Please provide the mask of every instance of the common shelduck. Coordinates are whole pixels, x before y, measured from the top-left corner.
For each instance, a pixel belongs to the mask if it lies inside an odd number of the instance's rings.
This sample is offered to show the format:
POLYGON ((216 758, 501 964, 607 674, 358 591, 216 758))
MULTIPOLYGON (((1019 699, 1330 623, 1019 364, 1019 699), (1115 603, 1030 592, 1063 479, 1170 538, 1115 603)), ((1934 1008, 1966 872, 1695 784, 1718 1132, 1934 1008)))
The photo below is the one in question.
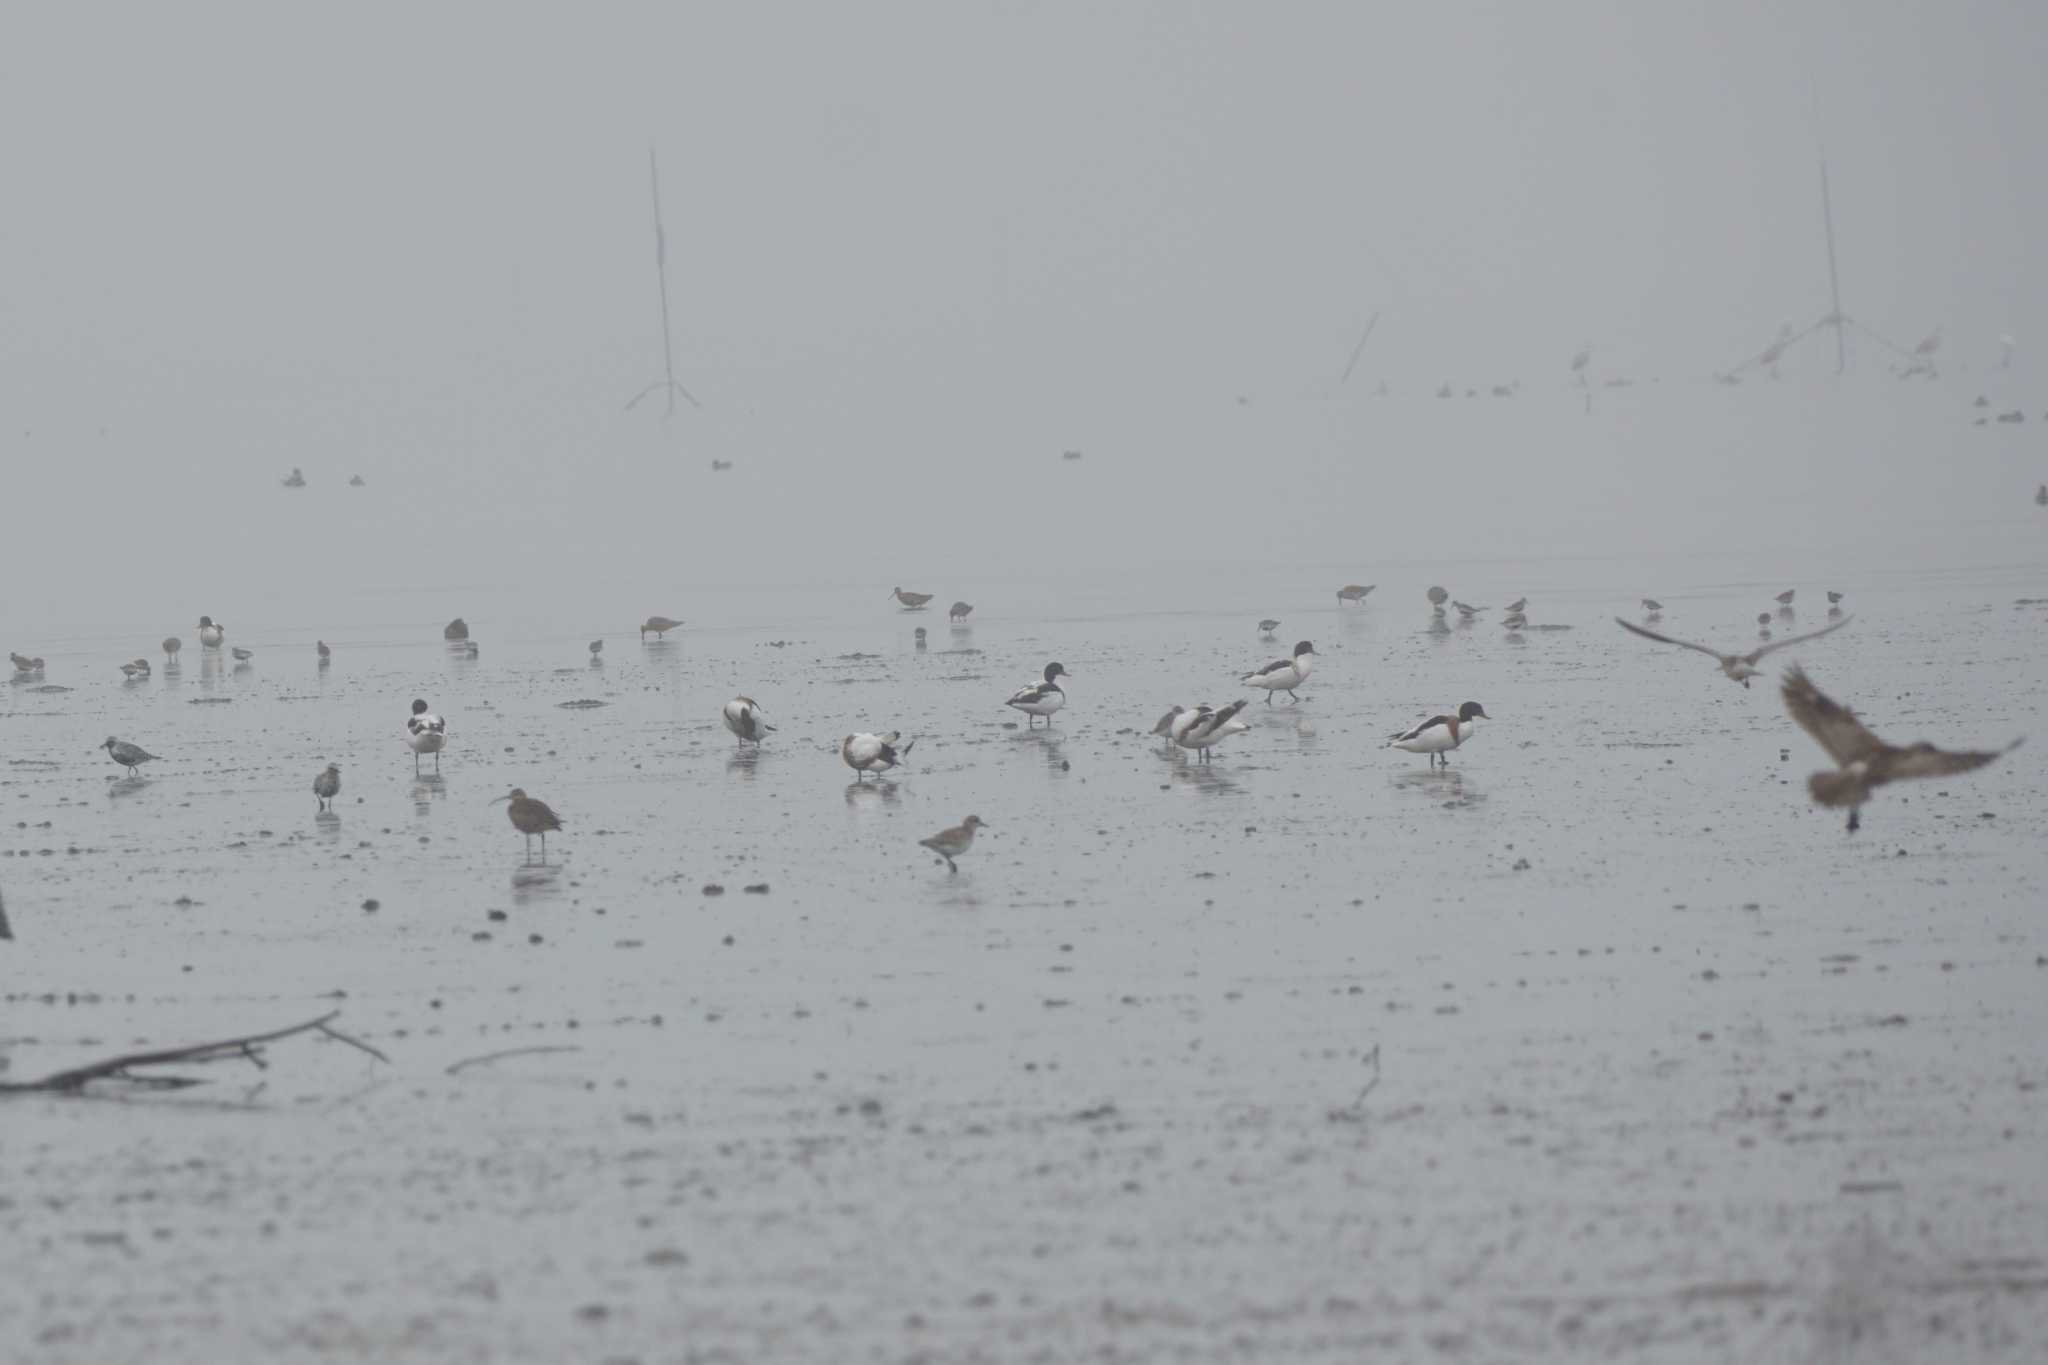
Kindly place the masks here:
POLYGON ((1448 767, 1448 751, 1458 748, 1473 732, 1476 721, 1490 718, 1478 702, 1468 701, 1460 706, 1456 714, 1434 716, 1412 729, 1394 735, 1389 741, 1390 747, 1430 755, 1432 768, 1439 762, 1448 767))
POLYGON ((1029 718, 1044 717, 1050 722, 1050 716, 1064 705, 1067 698, 1055 679, 1069 675, 1061 663, 1055 662, 1047 664, 1043 674, 1043 681, 1029 685, 1013 693, 1004 704, 1025 713, 1029 718))
POLYGON ((435 770, 438 774, 439 755, 445 748, 447 740, 445 719, 430 712, 426 701, 417 699, 412 704, 411 713, 406 722, 406 742, 415 755, 416 775, 419 771, 419 757, 429 753, 435 756, 435 770))
POLYGON ((858 733, 847 735, 842 741, 840 750, 843 761, 858 773, 857 780, 869 773, 879 774, 894 768, 910 751, 916 740, 908 741, 897 747, 900 732, 892 731, 885 734, 858 733))
POLYGON ((1311 642, 1304 640, 1297 643, 1291 658, 1278 660, 1242 677, 1241 682, 1267 690, 1267 703, 1271 705, 1273 692, 1281 690, 1288 691, 1291 699, 1299 700, 1295 691, 1309 676, 1316 653, 1311 642))
POLYGON ((727 729, 736 735, 741 746, 750 741, 758 746, 761 734, 776 729, 761 720, 761 709, 758 703, 746 696, 738 696, 724 704, 722 717, 727 729))

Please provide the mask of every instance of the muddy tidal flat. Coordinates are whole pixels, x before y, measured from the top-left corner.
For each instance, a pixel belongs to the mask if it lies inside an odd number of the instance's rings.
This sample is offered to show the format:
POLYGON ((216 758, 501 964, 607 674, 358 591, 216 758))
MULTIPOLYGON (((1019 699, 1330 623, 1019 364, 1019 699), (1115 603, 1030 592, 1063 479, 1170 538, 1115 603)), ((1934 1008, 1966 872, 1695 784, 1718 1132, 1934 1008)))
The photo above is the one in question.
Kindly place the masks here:
MULTIPOLYGON (((236 623, 248 667, 186 645, 179 670, 128 684, 114 668, 163 632, 86 630, 49 646, 46 679, 0 686, 0 1080, 16 1083, 120 1053, 264 1032, 326 1015, 389 1062, 315 1033, 194 1069, 200 1087, 0 1096, 0 1357, 26 1361, 1110 1361, 1963 1361, 2048 1359, 2048 707, 2048 608, 2028 573, 1993 571, 1803 585, 1793 630, 1825 623, 1824 586, 1846 588, 1851 628, 1771 660, 1753 689, 1611 624, 1635 600, 1583 566, 1484 564, 1452 582, 1479 622, 1433 630, 1419 570, 1352 608, 1290 582, 1201 592, 1191 612, 1098 595, 1014 611, 992 587, 964 627, 855 591, 762 604, 655 639, 479 613, 477 658, 448 650, 425 618, 331 632, 333 665, 317 669, 310 629, 236 623), (1853 837, 1803 789, 1824 758, 1778 702, 1776 668, 1793 657, 1889 740, 2021 749, 1980 773, 1883 791, 1853 837), (1250 727, 1201 765, 1147 733, 1166 706, 1251 696, 1250 727), (1493 717, 1442 771, 1384 746, 1387 734, 1472 698, 1493 717), (1235 680, 1305 638, 1321 657, 1298 702, 1269 705, 1235 680), (860 781, 837 758, 842 734, 893 729, 917 742, 896 774, 860 781), (1001 702, 1056 658, 1069 669, 1067 709, 1036 731, 1001 702), (566 827, 530 856, 494 798, 518 786, 551 803, 566 827), (400 733, 414 696, 449 719, 449 749, 419 775, 400 733), (953 875, 915 842, 973 813, 989 826, 953 875), (743 751, 718 721, 735 692, 757 698, 776 731, 743 751), (111 733, 161 756, 131 779, 94 747, 111 733), (332 812, 319 812, 310 783, 328 761, 343 770, 332 812), (1527 592, 1533 628, 1504 632, 1498 606, 1527 592)), ((1745 649, 1779 585, 1665 570, 1663 630, 1745 649)))

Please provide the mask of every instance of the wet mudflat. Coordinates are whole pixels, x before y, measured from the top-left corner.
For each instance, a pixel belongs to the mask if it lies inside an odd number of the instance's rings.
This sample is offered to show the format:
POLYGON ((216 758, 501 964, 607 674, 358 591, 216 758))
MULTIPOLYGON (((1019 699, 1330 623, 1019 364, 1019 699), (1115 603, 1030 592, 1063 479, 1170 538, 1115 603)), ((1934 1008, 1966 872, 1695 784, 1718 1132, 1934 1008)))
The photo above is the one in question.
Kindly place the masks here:
MULTIPOLYGON (((122 683, 127 637, 66 640, 49 673, 74 691, 0 696, 0 882, 17 939, 0 954, 0 1040, 14 1081, 113 1052, 276 1028, 327 1012, 393 1061, 306 1039, 175 1095, 4 1101, 0 1317, 24 1357, 53 1361, 201 1358, 424 1360, 1039 1360, 2022 1359, 2048 1352, 2048 945, 2043 624, 2030 579, 1998 571, 1848 584, 1856 624, 1793 655, 1887 739, 2030 746, 1981 774, 1881 793, 1854 839, 1803 793, 1822 755, 1785 717, 1770 676, 1744 691, 1700 658, 1626 637, 1607 618, 1632 596, 1588 585, 1606 570, 1487 565, 1450 584, 1468 602, 1531 594, 1532 631, 1430 626, 1419 577, 1349 607, 1270 584, 1193 595, 1216 609, 1159 615, 1103 592, 1079 610, 1011 612, 978 585, 971 627, 853 593, 640 644, 624 634, 589 668, 585 629, 473 618, 484 649, 469 661, 421 631, 366 630, 317 672, 309 636, 268 630, 249 670, 188 657, 177 676, 122 683), (1145 733, 1166 705, 1247 696, 1232 680, 1304 637, 1323 655, 1298 704, 1263 705, 1206 769, 1145 733), (1381 747, 1387 734, 1471 698, 1496 717, 1440 771, 1381 747), (857 783, 834 750, 856 728, 918 737, 898 775, 857 783), (520 785, 566 821, 543 866, 489 800, 520 785), (440 775, 415 778, 399 725, 414 695, 450 718, 440 775), (1058 658, 1071 704, 1038 733, 1000 703, 1058 658), (990 826, 952 876, 915 842, 973 812, 990 826), (740 691, 780 730, 742 753, 717 718, 740 691), (126 780, 92 747, 112 732, 163 757, 126 780), (332 815, 317 812, 311 779, 330 760, 344 777, 332 815)), ((1655 587, 1671 634, 1748 647, 1763 587, 1702 574, 1655 587)))

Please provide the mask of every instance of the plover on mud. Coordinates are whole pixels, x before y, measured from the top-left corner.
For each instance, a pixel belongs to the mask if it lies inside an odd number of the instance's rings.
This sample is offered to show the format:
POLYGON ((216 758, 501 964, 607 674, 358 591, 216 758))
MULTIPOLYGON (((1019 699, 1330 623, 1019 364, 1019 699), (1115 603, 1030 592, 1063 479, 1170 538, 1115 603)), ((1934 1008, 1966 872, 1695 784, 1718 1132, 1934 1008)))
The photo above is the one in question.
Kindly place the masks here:
POLYGON ((1441 762, 1444 767, 1449 767, 1448 751, 1458 748, 1476 729, 1477 720, 1491 720, 1479 702, 1469 701, 1460 706, 1456 714, 1439 714, 1409 730, 1395 734, 1389 741, 1389 746, 1410 752, 1429 754, 1432 768, 1441 762))
POLYGON ((100 747, 106 749, 114 761, 133 772, 142 764, 151 761, 160 761, 158 756, 148 753, 138 745, 109 736, 100 747))
POLYGON ((499 801, 508 801, 508 817, 513 826, 525 836, 529 859, 532 851, 532 838, 537 834, 541 841, 541 857, 546 860, 545 837, 547 832, 559 830, 563 827, 560 819, 546 803, 531 797, 522 789, 514 788, 507 796, 495 798, 493 804, 499 801))
MULTIPOLYGON (((1005 705, 1026 713, 1028 718, 1045 718, 1050 726, 1050 717, 1064 705, 1067 698, 1055 679, 1068 675, 1062 664, 1054 661, 1045 667, 1042 681, 1020 688, 1006 700, 1005 705)), ((1027 727, 1031 726, 1032 720, 1027 718, 1027 727)))
POLYGON ((1299 701, 1295 689, 1305 681, 1311 672, 1315 652, 1311 642, 1304 640, 1297 643, 1291 658, 1274 661, 1258 670, 1243 676, 1240 681, 1267 690, 1267 703, 1271 704, 1274 691, 1287 690, 1291 699, 1299 701))
POLYGON ((737 696, 725 704, 722 710, 722 718, 726 726, 737 738, 740 745, 751 742, 759 746, 761 734, 776 729, 761 720, 761 709, 758 703, 745 696, 737 696))
POLYGON ((1152 728, 1151 734, 1165 738, 1169 744, 1172 743, 1172 729, 1176 720, 1187 712, 1187 708, 1176 703, 1167 712, 1162 715, 1152 728))
POLYGON ((420 770, 419 757, 431 753, 435 758, 435 772, 439 772, 439 757, 447 744, 446 723, 443 718, 430 712, 426 701, 416 699, 412 704, 411 713, 406 722, 406 744, 415 753, 416 777, 420 770))
MULTIPOLYGON (((1815 631, 1767 644, 1745 654, 1725 654, 1702 645, 1666 636, 1616 617, 1616 622, 1628 631, 1648 639, 1701 653, 1716 660, 1725 676, 1748 687, 1751 679, 1759 674, 1758 662, 1766 655, 1795 644, 1821 637, 1848 624, 1854 617, 1848 617, 1815 631)), ((1767 624, 1769 617, 1764 613, 1759 619, 1767 624)))
POLYGON ((985 824, 977 815, 968 815, 961 824, 919 841, 920 845, 935 852, 946 862, 950 873, 958 873, 954 859, 966 853, 973 843, 976 831, 985 824))
POLYGON ((1860 827, 1860 808, 1879 786, 1898 780, 1952 775, 1982 767, 2018 746, 2020 739, 1997 751, 1945 751, 1923 742, 1900 748, 1881 741, 1848 710, 1828 697, 1795 665, 1787 673, 1781 691, 1790 716, 1837 762, 1837 770, 1812 773, 1807 784, 1814 800, 1823 806, 1849 808, 1846 830, 1853 832, 1860 827))
POLYGON ((845 736, 840 747, 842 761, 857 771, 859 781, 869 773, 879 774, 894 768, 908 754, 915 743, 914 739, 897 747, 900 732, 892 731, 885 734, 857 733, 845 736))
POLYGON ((338 765, 330 762, 323 771, 317 775, 312 785, 321 809, 330 808, 332 800, 340 791, 340 775, 338 765))

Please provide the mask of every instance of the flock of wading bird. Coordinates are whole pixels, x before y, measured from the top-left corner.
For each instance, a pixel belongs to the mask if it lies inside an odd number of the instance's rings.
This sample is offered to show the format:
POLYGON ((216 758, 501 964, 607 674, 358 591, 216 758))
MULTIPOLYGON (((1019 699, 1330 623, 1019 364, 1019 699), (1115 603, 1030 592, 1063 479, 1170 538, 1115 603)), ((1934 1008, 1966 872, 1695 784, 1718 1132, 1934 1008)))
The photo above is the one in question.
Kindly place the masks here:
MULTIPOLYGON (((1897 747, 1878 738, 1847 708, 1827 697, 1796 664, 1785 675, 1780 692, 1789 714, 1837 764, 1808 777, 1809 793, 1822 806, 1848 809, 1847 830, 1859 829, 1861 808, 1879 788, 1893 781, 1955 774, 1982 767, 2019 745, 2019 739, 1999 750, 1950 751, 1923 742, 1897 747)), ((1708 655, 1726 677, 1748 689, 1767 655, 1829 635, 1849 624, 1839 591, 1828 591, 1830 623, 1818 629, 1778 638, 1771 627, 1794 621, 1795 588, 1776 595, 1777 611, 1758 614, 1758 646, 1735 654, 1673 637, 1653 628, 1662 621, 1662 603, 1643 597, 1643 623, 1614 618, 1621 627, 1639 637, 1708 655)), ((1251 728, 1240 718, 1246 699, 1223 705, 1174 705, 1154 724, 1152 733, 1208 762, 1216 745, 1251 728)), ((1449 755, 1475 733, 1478 721, 1492 719, 1475 700, 1389 736, 1388 747, 1427 755, 1432 766, 1449 766, 1449 755)), ((892 732, 846 734, 839 746, 840 757, 861 781, 890 772, 908 756, 915 742, 892 732)), ((1281 691, 1295 702, 1318 657, 1311 641, 1301 640, 1290 654, 1241 676, 1240 683, 1265 691, 1268 706, 1281 691)), ((1067 700, 1059 679, 1071 676, 1060 662, 1050 662, 1038 679, 1013 692, 1003 704, 1048 727, 1067 700)), ((430 756, 436 772, 450 737, 446 721, 417 699, 405 721, 403 740, 414 756, 416 775, 430 756)), ((535 836, 546 859, 546 835, 564 827, 550 805, 515 788, 492 803, 506 802, 509 821, 526 840, 529 858, 535 836)), ((756 700, 737 695, 720 709, 723 722, 742 747, 774 731, 756 700)), ((958 825, 919 841, 954 871, 985 822, 971 814, 958 825)), ((1443 587, 1427 588, 1432 630, 1449 630, 1447 605, 1457 611, 1463 628, 1491 609, 1454 600, 1443 587)), ((109 736, 100 747, 130 773, 159 758, 132 742, 109 736)), ((318 807, 327 810, 342 786, 339 765, 330 762, 312 781, 318 807)), ((478 651, 465 622, 458 617, 443 629, 444 641, 474 658, 478 651)), ((223 649, 226 628, 204 615, 198 627, 203 652, 223 649)), ((643 622, 639 636, 661 640, 684 623, 658 614, 643 622)), ((1501 625, 1513 634, 1528 628, 1526 596, 1506 607, 1501 625)), ((890 594, 907 612, 927 610, 933 595, 895 587, 890 594)), ((17 681, 42 677, 45 660, 13 653, 17 681)), ((1375 585, 1348 584, 1336 591, 1339 605, 1362 605, 1375 585)), ((173 636, 162 643, 170 668, 175 668, 182 643, 173 636)), ((959 600, 948 610, 951 621, 962 622, 975 610, 959 600)), ((132 681, 149 673, 146 659, 122 667, 132 681)), ((1270 617, 1257 622, 1262 638, 1270 638, 1281 622, 1270 617)), ((319 667, 329 666, 332 652, 325 642, 316 642, 319 667)), ((588 646, 594 663, 604 648, 600 638, 588 646)), ((236 650, 239 665, 248 663, 249 651, 236 650)))

